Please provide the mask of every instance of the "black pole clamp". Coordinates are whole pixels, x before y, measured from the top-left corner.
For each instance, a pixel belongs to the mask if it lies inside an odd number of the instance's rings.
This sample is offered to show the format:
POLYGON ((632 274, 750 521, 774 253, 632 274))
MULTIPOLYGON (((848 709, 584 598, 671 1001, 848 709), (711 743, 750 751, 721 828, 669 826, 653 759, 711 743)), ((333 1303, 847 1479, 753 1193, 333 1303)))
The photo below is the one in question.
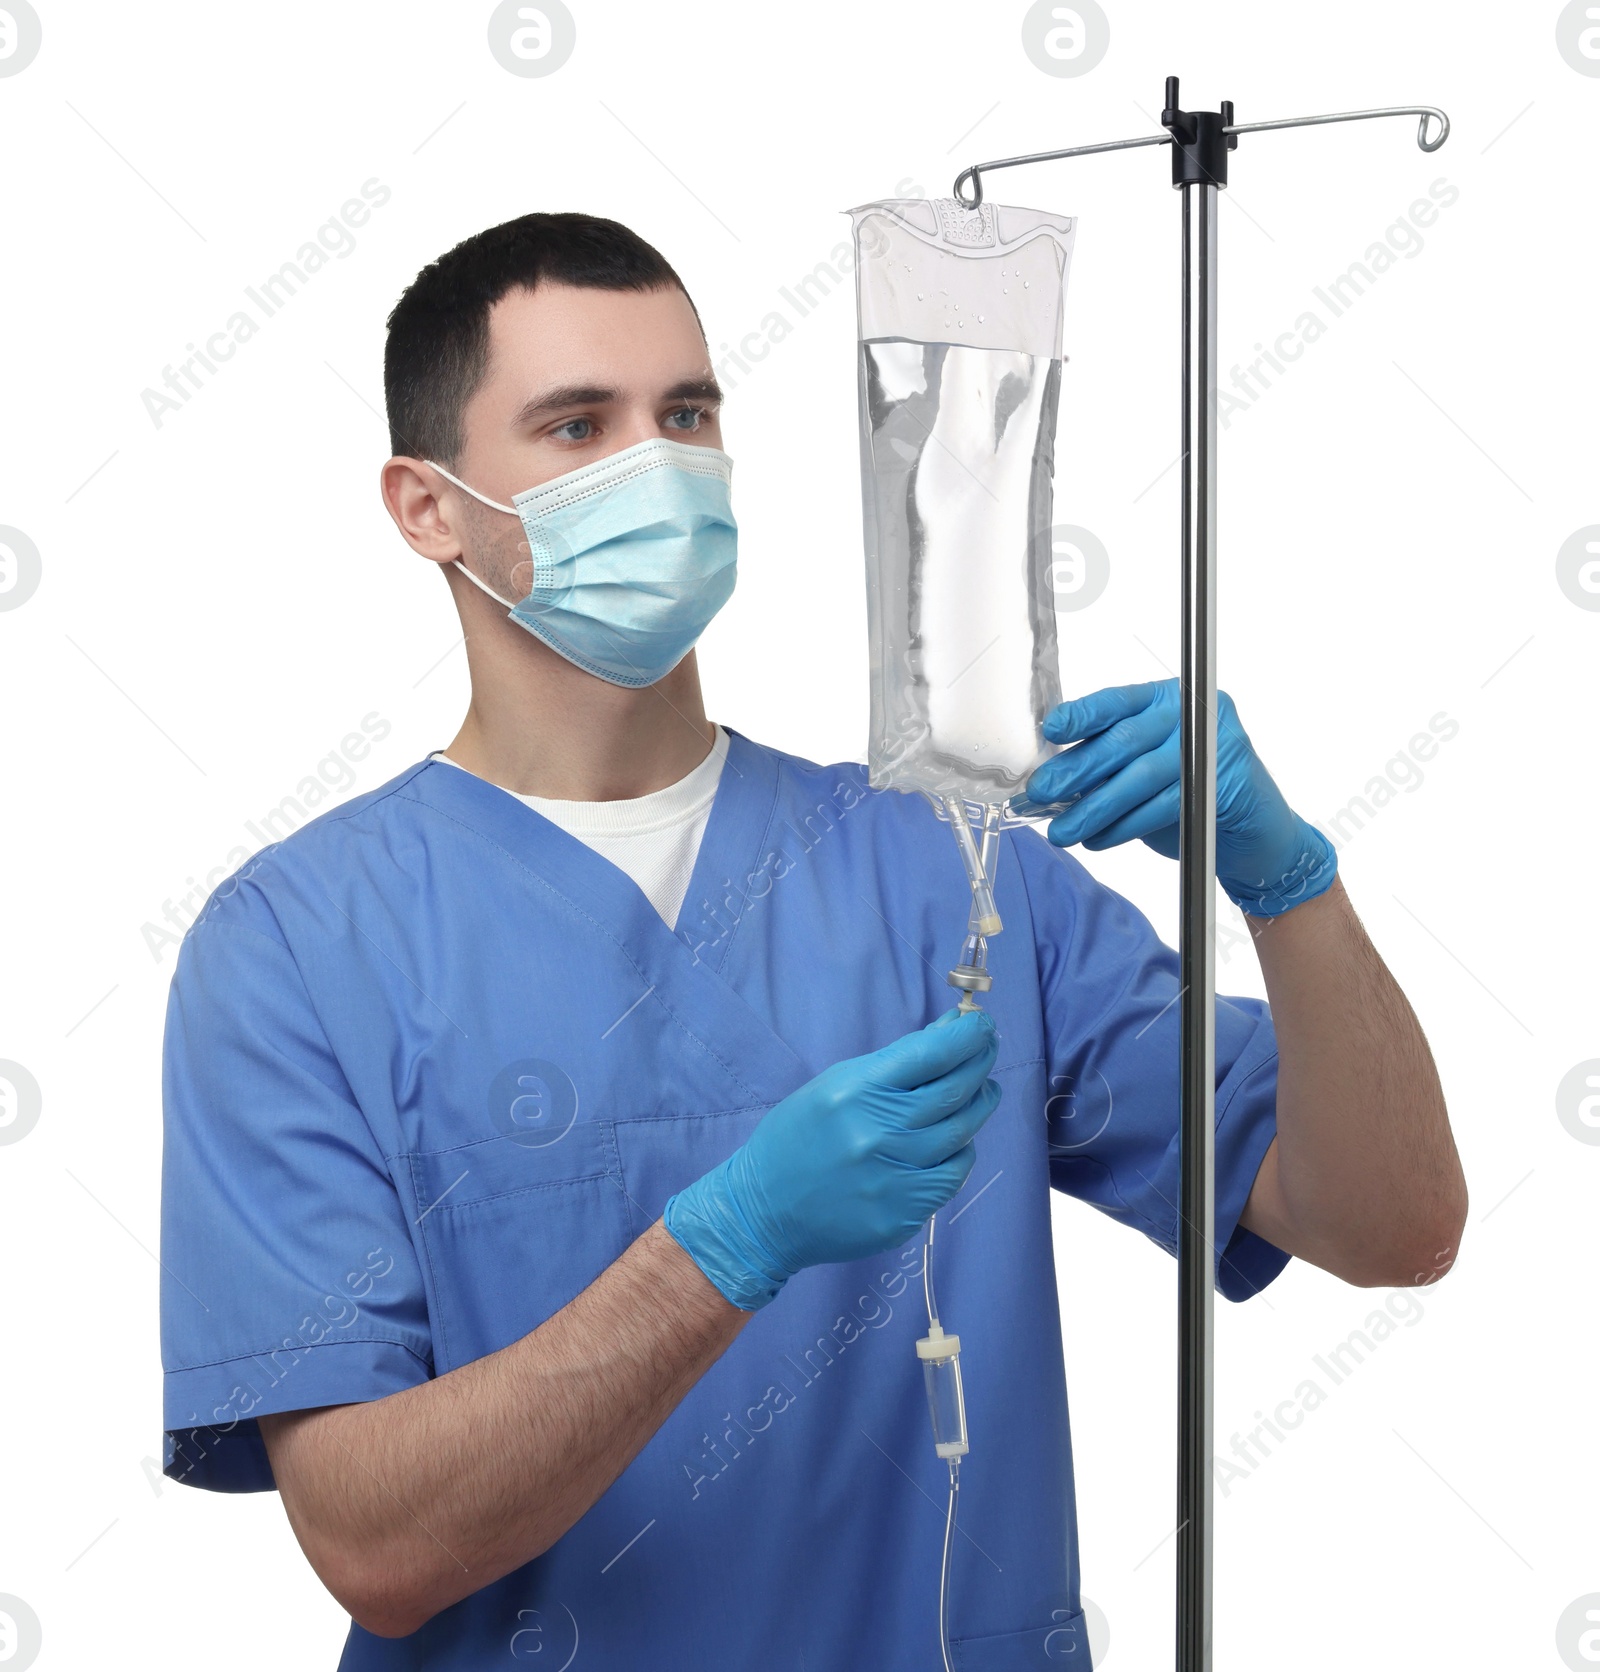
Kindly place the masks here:
POLYGON ((1227 187, 1227 153, 1237 147, 1237 136, 1223 131, 1234 123, 1233 101, 1223 101, 1218 112, 1185 111, 1179 107, 1179 79, 1170 75, 1165 82, 1165 106, 1161 115, 1161 123, 1172 135, 1172 183, 1175 188, 1193 184, 1213 184, 1219 187, 1227 187))

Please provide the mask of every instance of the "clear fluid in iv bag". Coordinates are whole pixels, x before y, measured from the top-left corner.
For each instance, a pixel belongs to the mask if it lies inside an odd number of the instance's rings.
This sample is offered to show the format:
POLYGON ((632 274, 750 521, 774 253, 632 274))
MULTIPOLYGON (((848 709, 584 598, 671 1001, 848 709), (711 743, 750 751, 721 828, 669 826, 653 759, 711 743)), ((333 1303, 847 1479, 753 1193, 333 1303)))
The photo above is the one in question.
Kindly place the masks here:
POLYGON ((1050 591, 1051 484, 1060 362, 1019 352, 881 338, 860 343, 864 509, 868 555, 872 690, 869 766, 872 784, 994 804, 1020 791, 1032 769, 1053 751, 1039 738, 1039 721, 1060 699, 1054 608, 1050 591))

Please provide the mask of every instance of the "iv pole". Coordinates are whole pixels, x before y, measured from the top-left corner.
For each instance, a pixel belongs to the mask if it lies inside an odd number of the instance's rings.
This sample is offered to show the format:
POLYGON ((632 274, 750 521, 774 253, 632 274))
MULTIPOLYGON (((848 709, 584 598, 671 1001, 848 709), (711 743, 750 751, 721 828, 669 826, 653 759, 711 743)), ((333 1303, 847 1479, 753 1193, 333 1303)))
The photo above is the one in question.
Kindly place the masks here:
POLYGON ((1172 185, 1182 193, 1181 533, 1180 820, 1180 1206, 1178 1230, 1179 1320, 1176 1672, 1212 1672, 1214 1127, 1214 908, 1216 759, 1215 578, 1218 404, 1216 383, 1218 194, 1227 184, 1228 155, 1240 134, 1402 115, 1418 116, 1417 145, 1430 154, 1448 138, 1450 121, 1437 107, 1392 107, 1236 125, 1231 100, 1215 112, 1180 109, 1178 77, 1167 77, 1161 122, 1166 133, 978 163, 956 177, 955 200, 972 208, 983 201, 982 173, 996 169, 1124 149, 1171 144, 1172 185), (1436 138, 1428 139, 1429 117, 1438 123, 1436 138))

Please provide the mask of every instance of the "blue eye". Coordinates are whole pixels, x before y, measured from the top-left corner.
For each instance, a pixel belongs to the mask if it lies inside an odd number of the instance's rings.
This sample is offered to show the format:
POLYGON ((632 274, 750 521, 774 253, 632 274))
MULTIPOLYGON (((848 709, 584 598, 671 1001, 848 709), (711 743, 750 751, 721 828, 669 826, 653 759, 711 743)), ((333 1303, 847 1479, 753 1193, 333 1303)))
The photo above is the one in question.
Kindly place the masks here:
POLYGON ((576 441, 591 439, 593 424, 592 419, 579 417, 569 420, 557 426, 551 433, 555 437, 576 441), (576 426, 586 426, 584 434, 569 434, 576 426))
POLYGON ((693 406, 685 406, 668 415, 668 423, 675 427, 691 431, 698 429, 702 421, 709 416, 707 409, 693 406), (688 420, 685 422, 673 423, 673 420, 688 420))

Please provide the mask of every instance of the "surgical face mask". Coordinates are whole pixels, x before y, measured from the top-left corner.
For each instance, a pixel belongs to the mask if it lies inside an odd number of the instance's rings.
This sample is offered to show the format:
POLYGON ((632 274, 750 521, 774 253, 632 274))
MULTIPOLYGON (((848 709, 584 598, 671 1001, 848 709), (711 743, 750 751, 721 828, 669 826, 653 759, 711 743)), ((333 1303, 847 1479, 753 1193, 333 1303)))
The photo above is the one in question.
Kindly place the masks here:
POLYGON ((432 467, 482 504, 521 518, 533 565, 531 590, 518 604, 501 597, 459 560, 456 565, 474 584, 509 610, 511 619, 584 671, 622 687, 644 687, 661 679, 681 661, 734 590, 737 532, 730 501, 731 459, 719 450, 657 437, 515 495, 511 506, 487 498, 435 463, 432 467))

